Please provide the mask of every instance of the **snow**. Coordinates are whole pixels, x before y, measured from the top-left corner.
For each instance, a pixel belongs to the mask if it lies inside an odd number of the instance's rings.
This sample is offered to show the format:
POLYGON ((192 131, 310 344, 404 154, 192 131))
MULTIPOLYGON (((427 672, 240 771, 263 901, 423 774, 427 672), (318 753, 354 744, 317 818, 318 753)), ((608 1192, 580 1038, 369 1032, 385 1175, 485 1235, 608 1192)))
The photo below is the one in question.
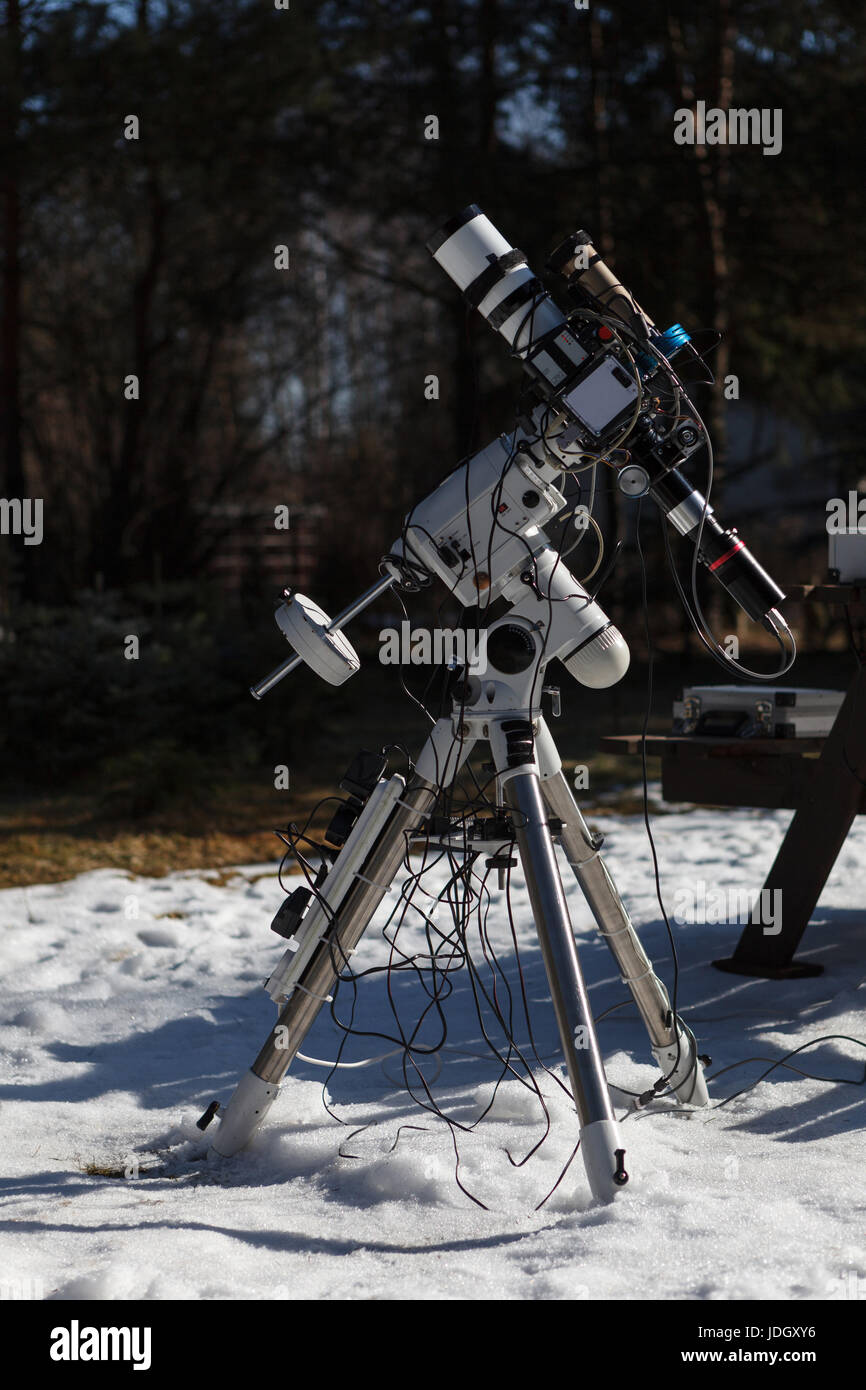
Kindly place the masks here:
MULTIPOLYGON (((274 1008, 260 986, 285 947, 267 928, 282 899, 274 864, 217 874, 179 873, 153 880, 104 869, 63 883, 0 892, 2 962, 0 1128, 0 1269, 4 1283, 55 1299, 797 1299, 826 1299, 866 1290, 863 1154, 864 1091, 777 1069, 754 1090, 720 1109, 685 1115, 669 1100, 624 1121, 630 1183, 610 1207, 591 1201, 579 1154, 546 1204, 537 1210, 574 1150, 577 1120, 559 1084, 535 1064, 552 1122, 548 1138, 529 1161, 514 1167, 545 1134, 538 1100, 515 1079, 503 1082, 484 1121, 458 1136, 461 1182, 487 1209, 477 1206, 456 1185, 452 1133, 401 1089, 399 1056, 334 1074, 297 1060, 267 1121, 245 1153, 215 1162, 194 1122, 213 1097, 225 1102, 269 1030, 274 1008)), ((825 1033, 864 1037, 864 940, 858 911, 866 865, 866 824, 855 823, 798 955, 825 963, 823 977, 774 983, 718 973, 709 962, 732 951, 740 927, 715 921, 673 924, 680 958, 679 1006, 713 1060, 709 1075, 747 1057, 773 1060, 825 1033)), ((674 809, 653 819, 666 905, 686 895, 760 888, 789 818, 787 813, 674 809)), ((461 1124, 470 1125, 490 1101, 498 1068, 487 1058, 465 967, 455 977, 435 1098, 461 1124)), ((655 897, 646 835, 640 817, 604 816, 605 857, 657 969, 671 987, 671 955, 655 897)), ((659 1075, 631 1004, 602 1019, 598 1029, 610 1084, 641 1092, 659 1075)), ((538 1052, 559 1077, 556 1029, 520 873, 512 885, 517 935, 538 1052)), ((574 882, 566 883, 595 1015, 628 997, 574 882)), ((821 1043, 791 1060, 806 1072, 862 1079, 866 1050, 840 1040, 821 1043)), ((393 1030, 383 975, 358 985, 357 1026, 393 1030)), ((352 962, 358 971, 388 959, 380 928, 397 899, 396 884, 352 962)), ((488 932, 514 983, 513 950, 502 893, 492 892, 488 932)), ((302 1049, 307 1056, 333 1059, 342 1035, 324 1010, 302 1049)), ((732 1069, 709 1086, 715 1102, 755 1080, 770 1061, 732 1069)), ((400 1016, 415 1018, 423 1004, 415 976, 393 980, 400 1016)), ((377 1057, 389 1049, 380 1039, 352 1037, 343 1060, 377 1057)), ((423 951, 425 938, 414 925, 400 939, 423 951)), ((516 1034, 525 1044, 528 1030, 516 1005, 516 1034)), ((628 1098, 615 1091, 616 1112, 624 1116, 628 1098)))

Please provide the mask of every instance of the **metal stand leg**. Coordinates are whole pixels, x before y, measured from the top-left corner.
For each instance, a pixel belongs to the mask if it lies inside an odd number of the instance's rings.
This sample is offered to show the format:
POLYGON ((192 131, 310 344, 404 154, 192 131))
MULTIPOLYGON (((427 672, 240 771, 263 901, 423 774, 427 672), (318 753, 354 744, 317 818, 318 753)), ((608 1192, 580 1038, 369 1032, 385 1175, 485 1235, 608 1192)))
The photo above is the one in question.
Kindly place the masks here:
POLYGON ((336 973, 352 953, 395 877, 405 854, 405 833, 416 828, 434 803, 440 786, 453 780, 467 756, 475 739, 455 742, 450 720, 439 720, 416 765, 417 770, 329 924, 324 936, 288 999, 252 1067, 241 1080, 223 1114, 211 1147, 216 1155, 229 1157, 247 1144, 275 1101, 281 1081, 336 982, 336 973))
POLYGON ((436 789, 417 777, 403 792, 403 804, 396 808, 364 868, 364 877, 356 879, 301 978, 288 999, 252 1067, 239 1084, 221 1120, 211 1148, 219 1156, 230 1156, 246 1145, 276 1099, 283 1078, 335 983, 337 971, 351 955, 399 868, 405 853, 404 833, 414 828, 436 799, 436 789))
MULTIPOLYGON (((607 1202, 628 1179, 622 1163, 624 1153, 612 1108, 567 906, 535 765, 518 771, 500 771, 505 799, 514 814, 515 834, 526 881, 580 1125, 581 1149, 593 1196, 607 1202)), ((497 770, 509 760, 497 758, 497 738, 493 746, 497 770)))
POLYGON ((560 771, 542 781, 541 789, 549 811, 562 822, 561 844, 590 907, 600 932, 616 961, 624 983, 628 986, 648 1033, 654 1055, 671 1088, 683 1103, 700 1106, 708 1104, 709 1097, 694 1038, 679 1018, 675 1024, 667 989, 655 974, 617 890, 599 853, 598 845, 586 824, 566 779, 560 771))

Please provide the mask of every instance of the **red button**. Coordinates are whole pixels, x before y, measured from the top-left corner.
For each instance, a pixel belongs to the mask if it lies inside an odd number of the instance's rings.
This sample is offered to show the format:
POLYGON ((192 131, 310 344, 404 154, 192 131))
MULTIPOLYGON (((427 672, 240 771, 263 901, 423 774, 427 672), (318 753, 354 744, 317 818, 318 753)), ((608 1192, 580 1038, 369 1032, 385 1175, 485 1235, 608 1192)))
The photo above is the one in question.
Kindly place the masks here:
POLYGON ((606 326, 599 327, 597 335, 600 340, 605 341, 612 339, 614 335, 612 330, 606 326))

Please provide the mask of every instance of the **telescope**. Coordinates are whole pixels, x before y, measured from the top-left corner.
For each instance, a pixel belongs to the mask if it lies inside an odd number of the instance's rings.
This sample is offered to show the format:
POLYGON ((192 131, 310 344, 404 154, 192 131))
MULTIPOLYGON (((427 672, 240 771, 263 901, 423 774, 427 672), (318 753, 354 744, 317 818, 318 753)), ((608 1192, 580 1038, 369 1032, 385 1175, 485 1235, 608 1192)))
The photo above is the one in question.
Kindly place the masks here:
POLYGON ((550 435, 571 460, 564 472, 591 460, 607 460, 615 468, 617 488, 627 497, 651 496, 676 530, 699 545, 698 559, 752 619, 793 644, 793 638, 776 605, 786 597, 735 533, 722 527, 705 498, 682 475, 678 466, 708 443, 706 430, 672 363, 680 358, 699 359, 689 334, 678 323, 661 332, 596 251, 588 232, 577 231, 560 244, 547 260, 548 268, 562 278, 576 310, 566 318, 528 266, 524 254, 510 246, 475 204, 444 225, 426 246, 470 304, 507 341, 531 377, 535 393, 546 405, 551 420, 537 448, 546 455, 550 435), (610 457, 624 448, 627 456, 610 457))
MULTIPOLYGON (((609 468, 622 496, 655 500, 670 525, 695 546, 694 563, 703 565, 753 619, 769 630, 794 660, 794 639, 776 606, 785 596, 732 529, 725 529, 680 467, 711 441, 675 364, 702 359, 679 323, 661 331, 598 255, 587 232, 577 231, 553 252, 547 267, 562 279, 571 309, 563 313, 526 261, 473 204, 439 229, 427 248, 472 306, 504 340, 528 376, 528 401, 513 428, 466 460, 408 513, 373 585, 332 620, 311 598, 285 589, 275 620, 296 653, 251 690, 258 700, 303 662, 328 683, 339 686, 357 672, 361 661, 342 629, 391 588, 411 593, 438 580, 463 608, 476 610, 486 633, 485 665, 455 670, 450 683, 451 712, 438 719, 407 777, 387 771, 387 753, 360 752, 340 785, 347 796, 325 834, 319 872, 285 899, 272 927, 291 943, 264 986, 279 1009, 277 1022, 225 1108, 214 1100, 198 1123, 203 1128, 220 1115, 211 1153, 226 1158, 246 1146, 272 1106, 285 1074, 412 847, 441 846, 473 863, 481 853, 501 871, 519 851, 580 1129, 580 1147, 591 1192, 609 1202, 628 1182, 619 1127, 615 1120, 559 867, 562 856, 573 873, 642 1019, 661 1075, 646 1096, 674 1094, 682 1105, 705 1106, 709 1101, 696 1041, 654 970, 600 852, 603 839, 588 828, 567 779, 541 704, 546 693, 559 714, 559 690, 544 683, 554 657, 582 687, 605 690, 623 677, 629 665, 628 645, 597 602, 598 582, 578 581, 565 562, 569 552, 544 529, 567 512, 566 479, 609 468), (448 791, 478 742, 489 746, 496 787, 494 815, 448 815, 448 791)), ((744 675, 748 673, 716 645, 715 656, 744 675)))

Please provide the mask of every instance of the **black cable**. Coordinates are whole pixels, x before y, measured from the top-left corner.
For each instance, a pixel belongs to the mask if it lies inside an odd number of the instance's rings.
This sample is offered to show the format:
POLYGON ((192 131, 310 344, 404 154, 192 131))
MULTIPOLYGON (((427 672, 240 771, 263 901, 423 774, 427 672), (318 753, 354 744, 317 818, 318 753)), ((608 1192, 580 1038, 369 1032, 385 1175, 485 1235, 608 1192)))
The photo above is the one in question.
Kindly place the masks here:
MULTIPOLYGON (((677 1009, 679 977, 679 963, 675 940, 663 899, 658 858, 649 816, 647 754, 646 741, 653 697, 653 663, 654 657, 649 619, 646 564, 641 544, 640 533, 642 510, 642 499, 638 499, 635 534, 641 574, 641 595, 647 656, 647 698, 641 735, 641 751, 643 818, 651 853, 656 894, 670 944, 673 965, 672 1014, 671 1024, 676 1040, 676 1054, 673 1067, 663 1078, 665 1085, 679 1069, 682 1045, 677 1009)), ((698 1064, 697 1057, 693 1054, 692 1067, 684 1081, 693 1075, 698 1064)))
MULTIPOLYGON (((808 1079, 835 1085, 845 1084, 859 1086, 866 1085, 866 1065, 862 1078, 830 1077, 818 1076, 789 1065, 788 1059, 810 1048, 829 1041, 846 1041, 866 1049, 866 1041, 849 1035, 831 1034, 811 1039, 786 1053, 783 1057, 775 1060, 760 1057, 746 1058, 730 1064, 709 1076, 707 1081, 713 1081, 730 1070, 756 1062, 771 1061, 770 1066, 753 1083, 709 1106, 709 1110, 717 1110, 743 1095, 747 1094, 764 1081, 777 1067, 785 1067, 808 1079)), ((644 1110, 630 1113, 663 1115, 680 1113, 680 1107, 670 1107, 657 1111, 644 1110)), ((686 1113, 693 1114, 692 1108, 683 1107, 686 1113)))

